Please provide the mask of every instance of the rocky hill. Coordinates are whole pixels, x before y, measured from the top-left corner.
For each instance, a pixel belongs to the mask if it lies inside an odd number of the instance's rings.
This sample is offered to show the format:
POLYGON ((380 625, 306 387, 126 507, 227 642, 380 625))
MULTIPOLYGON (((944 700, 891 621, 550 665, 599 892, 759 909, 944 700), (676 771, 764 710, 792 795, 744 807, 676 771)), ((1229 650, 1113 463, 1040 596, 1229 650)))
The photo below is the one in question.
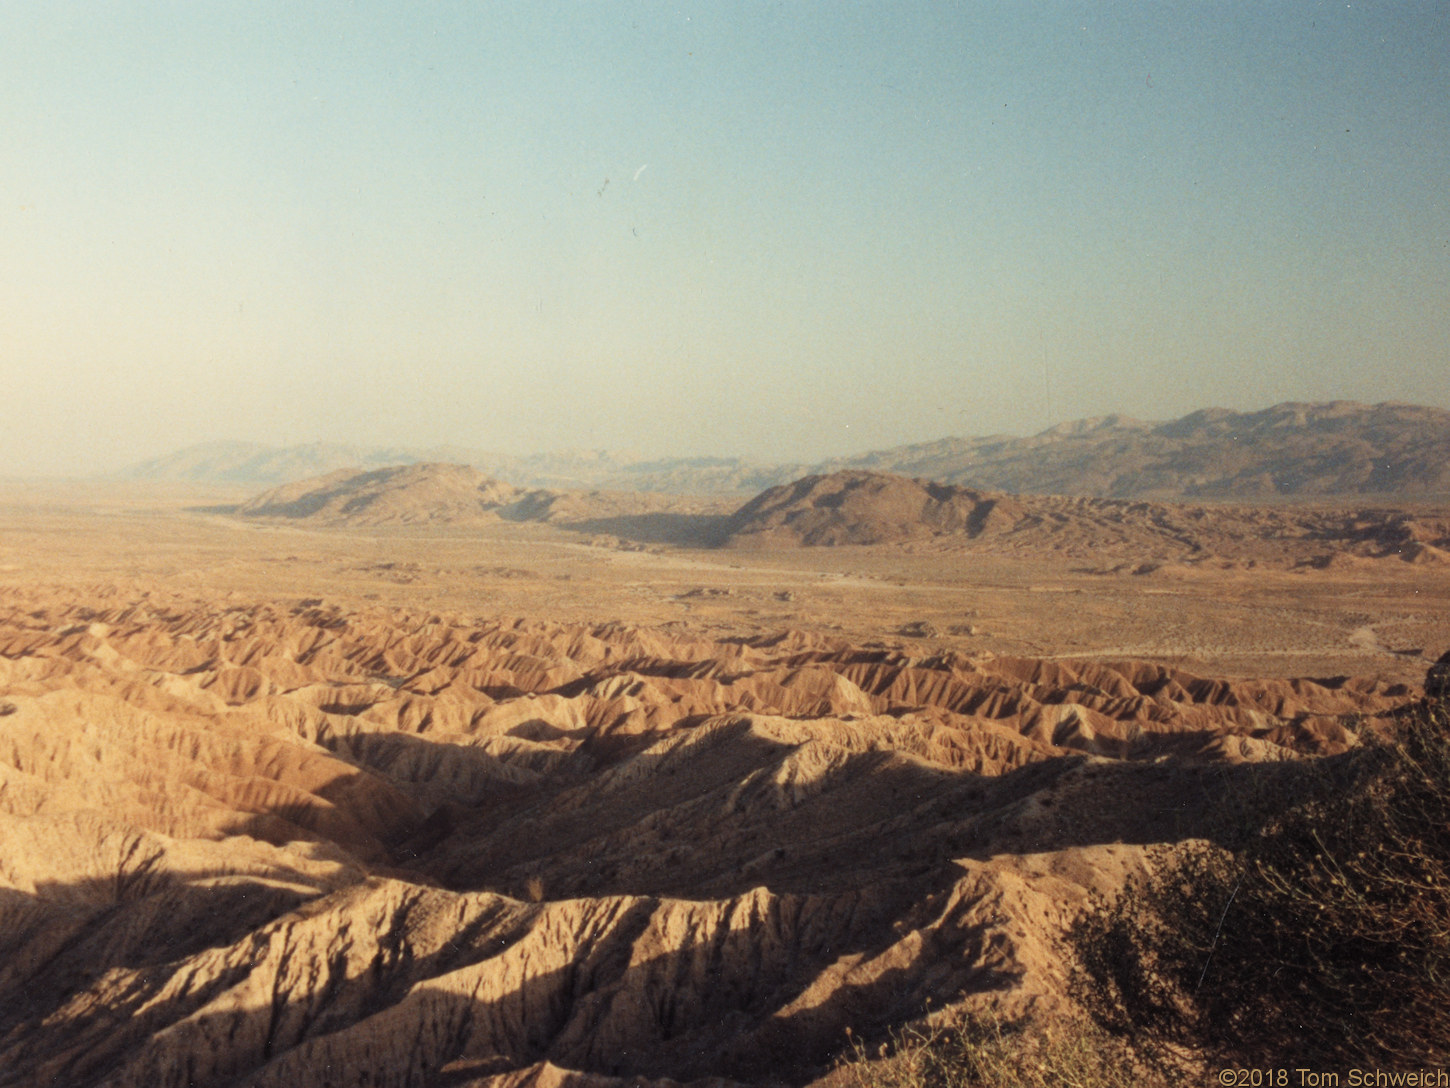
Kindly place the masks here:
POLYGON ((252 498, 231 511, 237 516, 252 519, 284 519, 334 527, 475 525, 498 520, 547 523, 594 535, 620 534, 654 543, 706 543, 719 538, 717 525, 735 504, 729 501, 644 492, 525 490, 499 481, 463 464, 415 463, 367 471, 341 470, 326 476, 283 485, 252 498))
POLYGON ((1372 679, 1226 681, 1131 661, 1102 664, 907 652, 796 633, 717 641, 665 627, 579 626, 455 616, 113 592, 84 605, 41 589, 8 594, 0 630, 0 1085, 144 1088, 229 1085, 520 1088, 524 1085, 808 1084, 860 1039, 873 1047, 930 1008, 988 1005, 1013 1015, 1071 1005, 1062 933, 1089 901, 1142 871, 1156 846, 1207 835, 1219 806, 1261 793, 1292 797, 1312 759, 1344 751, 1419 692, 1372 679))
POLYGON ((798 545, 879 544, 942 536, 976 537, 1017 525, 1028 508, 1008 496, 877 472, 841 471, 827 475, 815 475, 765 491, 739 509, 728 524, 729 539, 733 544, 798 545))
POLYGON ((525 494, 518 488, 499 482, 466 465, 419 463, 359 472, 346 468, 317 479, 287 484, 264 493, 241 505, 235 513, 244 517, 306 518, 317 522, 368 525, 470 522, 496 514, 499 509, 519 500, 525 494))
POLYGON ((726 519, 721 531, 729 545, 739 547, 886 545, 952 547, 992 553, 1134 564, 1149 572, 1159 563, 1321 565, 1392 558, 1415 563, 1450 564, 1450 517, 1443 511, 1410 512, 1390 508, 1206 505, 1028 495, 1014 496, 877 472, 846 470, 806 478, 765 491, 726 519))

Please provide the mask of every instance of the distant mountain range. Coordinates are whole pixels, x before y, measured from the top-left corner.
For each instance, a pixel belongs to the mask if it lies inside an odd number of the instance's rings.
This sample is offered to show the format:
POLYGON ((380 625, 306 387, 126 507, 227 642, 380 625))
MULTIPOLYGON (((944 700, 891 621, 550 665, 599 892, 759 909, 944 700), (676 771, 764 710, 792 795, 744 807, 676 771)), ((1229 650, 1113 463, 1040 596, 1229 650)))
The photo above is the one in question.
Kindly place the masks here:
POLYGON ((371 469, 410 464, 433 463, 465 464, 520 488, 591 489, 689 494, 749 495, 808 471, 808 466, 760 464, 737 458, 699 458, 649 459, 611 451, 566 451, 517 457, 464 447, 444 446, 422 449, 319 443, 277 448, 247 442, 216 442, 196 445, 127 467, 117 475, 124 479, 258 486, 274 486, 310 479, 346 469, 371 469))
POLYGON ((338 471, 425 462, 463 463, 520 488, 594 489, 745 496, 806 476, 861 468, 1010 493, 1165 499, 1204 498, 1234 499, 1382 494, 1450 496, 1450 411, 1391 402, 1374 405, 1338 401, 1326 403, 1284 403, 1250 414, 1209 408, 1163 424, 1113 415, 1075 421, 1026 437, 948 438, 811 464, 764 464, 733 457, 650 459, 603 451, 576 451, 519 457, 449 446, 423 450, 319 444, 277 448, 245 443, 212 443, 190 447, 131 467, 120 474, 126 478, 219 484, 278 485, 338 471))

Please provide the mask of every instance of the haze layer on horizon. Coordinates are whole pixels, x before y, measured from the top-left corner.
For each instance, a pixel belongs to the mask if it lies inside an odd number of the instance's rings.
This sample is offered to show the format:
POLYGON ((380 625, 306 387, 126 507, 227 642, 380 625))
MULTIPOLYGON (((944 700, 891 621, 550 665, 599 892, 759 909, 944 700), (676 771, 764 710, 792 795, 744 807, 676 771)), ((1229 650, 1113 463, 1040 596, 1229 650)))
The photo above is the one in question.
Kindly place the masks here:
POLYGON ((1441 5, 1312 4, 322 4, 10 4, 0 48, 0 269, 6 423, 0 430, 0 475, 97 472, 195 442, 228 437, 281 445, 320 440, 421 447, 447 443, 519 453, 578 446, 804 461, 948 435, 1035 431, 1061 420, 1113 412, 1163 420, 1209 404, 1249 409, 1284 400, 1405 400, 1450 408, 1450 13, 1441 5))

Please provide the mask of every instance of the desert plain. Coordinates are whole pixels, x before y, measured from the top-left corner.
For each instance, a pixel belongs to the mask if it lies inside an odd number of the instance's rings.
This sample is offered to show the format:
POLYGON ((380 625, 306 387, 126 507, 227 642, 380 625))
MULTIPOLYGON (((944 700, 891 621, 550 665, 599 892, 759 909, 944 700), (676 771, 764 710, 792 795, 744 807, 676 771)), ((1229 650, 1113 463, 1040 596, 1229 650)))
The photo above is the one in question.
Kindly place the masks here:
MULTIPOLYGON (((648 516, 615 518, 616 534, 551 526, 495 520, 471 525, 322 526, 237 518, 225 512, 251 496, 250 490, 154 484, 31 483, 0 485, 0 578, 7 591, 131 594, 167 591, 223 601, 231 595, 284 602, 316 597, 346 608, 440 609, 460 615, 661 626, 702 636, 758 636, 791 629, 919 651, 937 648, 1046 658, 1141 659, 1225 677, 1366 675, 1415 683, 1450 641, 1450 565, 1435 554, 1422 562, 1396 552, 1368 559, 1315 538, 1236 541, 1227 557, 1208 554, 1184 563, 1186 549, 1124 531, 1114 539, 1091 533, 1041 546, 966 549, 937 542, 836 547, 723 549, 688 545, 690 514, 673 530, 648 516)), ((1267 512, 1377 510, 1435 521, 1450 517, 1450 501, 1379 499, 1274 505, 1267 512)), ((714 497, 674 504, 709 518, 735 510, 740 500, 714 497)), ((1208 516, 1243 505, 1196 506, 1208 516)))
POLYGON ((739 499, 591 495, 518 499, 520 516, 431 517, 403 505, 373 519, 325 505, 255 514, 255 490, 132 482, 8 484, 0 488, 0 1085, 442 1085, 803 1084, 840 1079, 843 1059, 946 1007, 989 1008, 1003 1017, 1050 1019, 1074 1007, 1065 932, 1080 912, 1177 844, 1211 834, 1215 810, 1239 791, 1273 789, 1284 768, 1353 748, 1365 726, 1418 700, 1427 669, 1450 645, 1450 502, 1359 497, 1261 505, 1030 500, 931 491, 936 532, 860 531, 837 516, 868 491, 887 521, 921 507, 905 478, 859 474, 779 496, 742 522, 739 499), (831 513, 815 522, 781 510, 800 501, 831 513))

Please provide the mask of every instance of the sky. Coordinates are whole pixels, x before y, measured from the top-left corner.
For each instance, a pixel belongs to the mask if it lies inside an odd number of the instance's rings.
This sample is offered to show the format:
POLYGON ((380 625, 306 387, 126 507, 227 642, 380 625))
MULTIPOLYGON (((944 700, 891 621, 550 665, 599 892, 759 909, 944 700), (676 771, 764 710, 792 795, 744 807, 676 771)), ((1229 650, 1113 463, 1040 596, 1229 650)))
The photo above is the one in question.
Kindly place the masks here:
POLYGON ((906 3, 510 3, 0 2, 0 475, 99 473, 201 441, 477 447, 518 455, 573 447, 800 462, 953 435, 1030 434, 1060 421, 1109 413, 1166 420, 1209 405, 1251 410, 1286 400, 1399 400, 1450 408, 1450 6, 1443 3, 906 3))

